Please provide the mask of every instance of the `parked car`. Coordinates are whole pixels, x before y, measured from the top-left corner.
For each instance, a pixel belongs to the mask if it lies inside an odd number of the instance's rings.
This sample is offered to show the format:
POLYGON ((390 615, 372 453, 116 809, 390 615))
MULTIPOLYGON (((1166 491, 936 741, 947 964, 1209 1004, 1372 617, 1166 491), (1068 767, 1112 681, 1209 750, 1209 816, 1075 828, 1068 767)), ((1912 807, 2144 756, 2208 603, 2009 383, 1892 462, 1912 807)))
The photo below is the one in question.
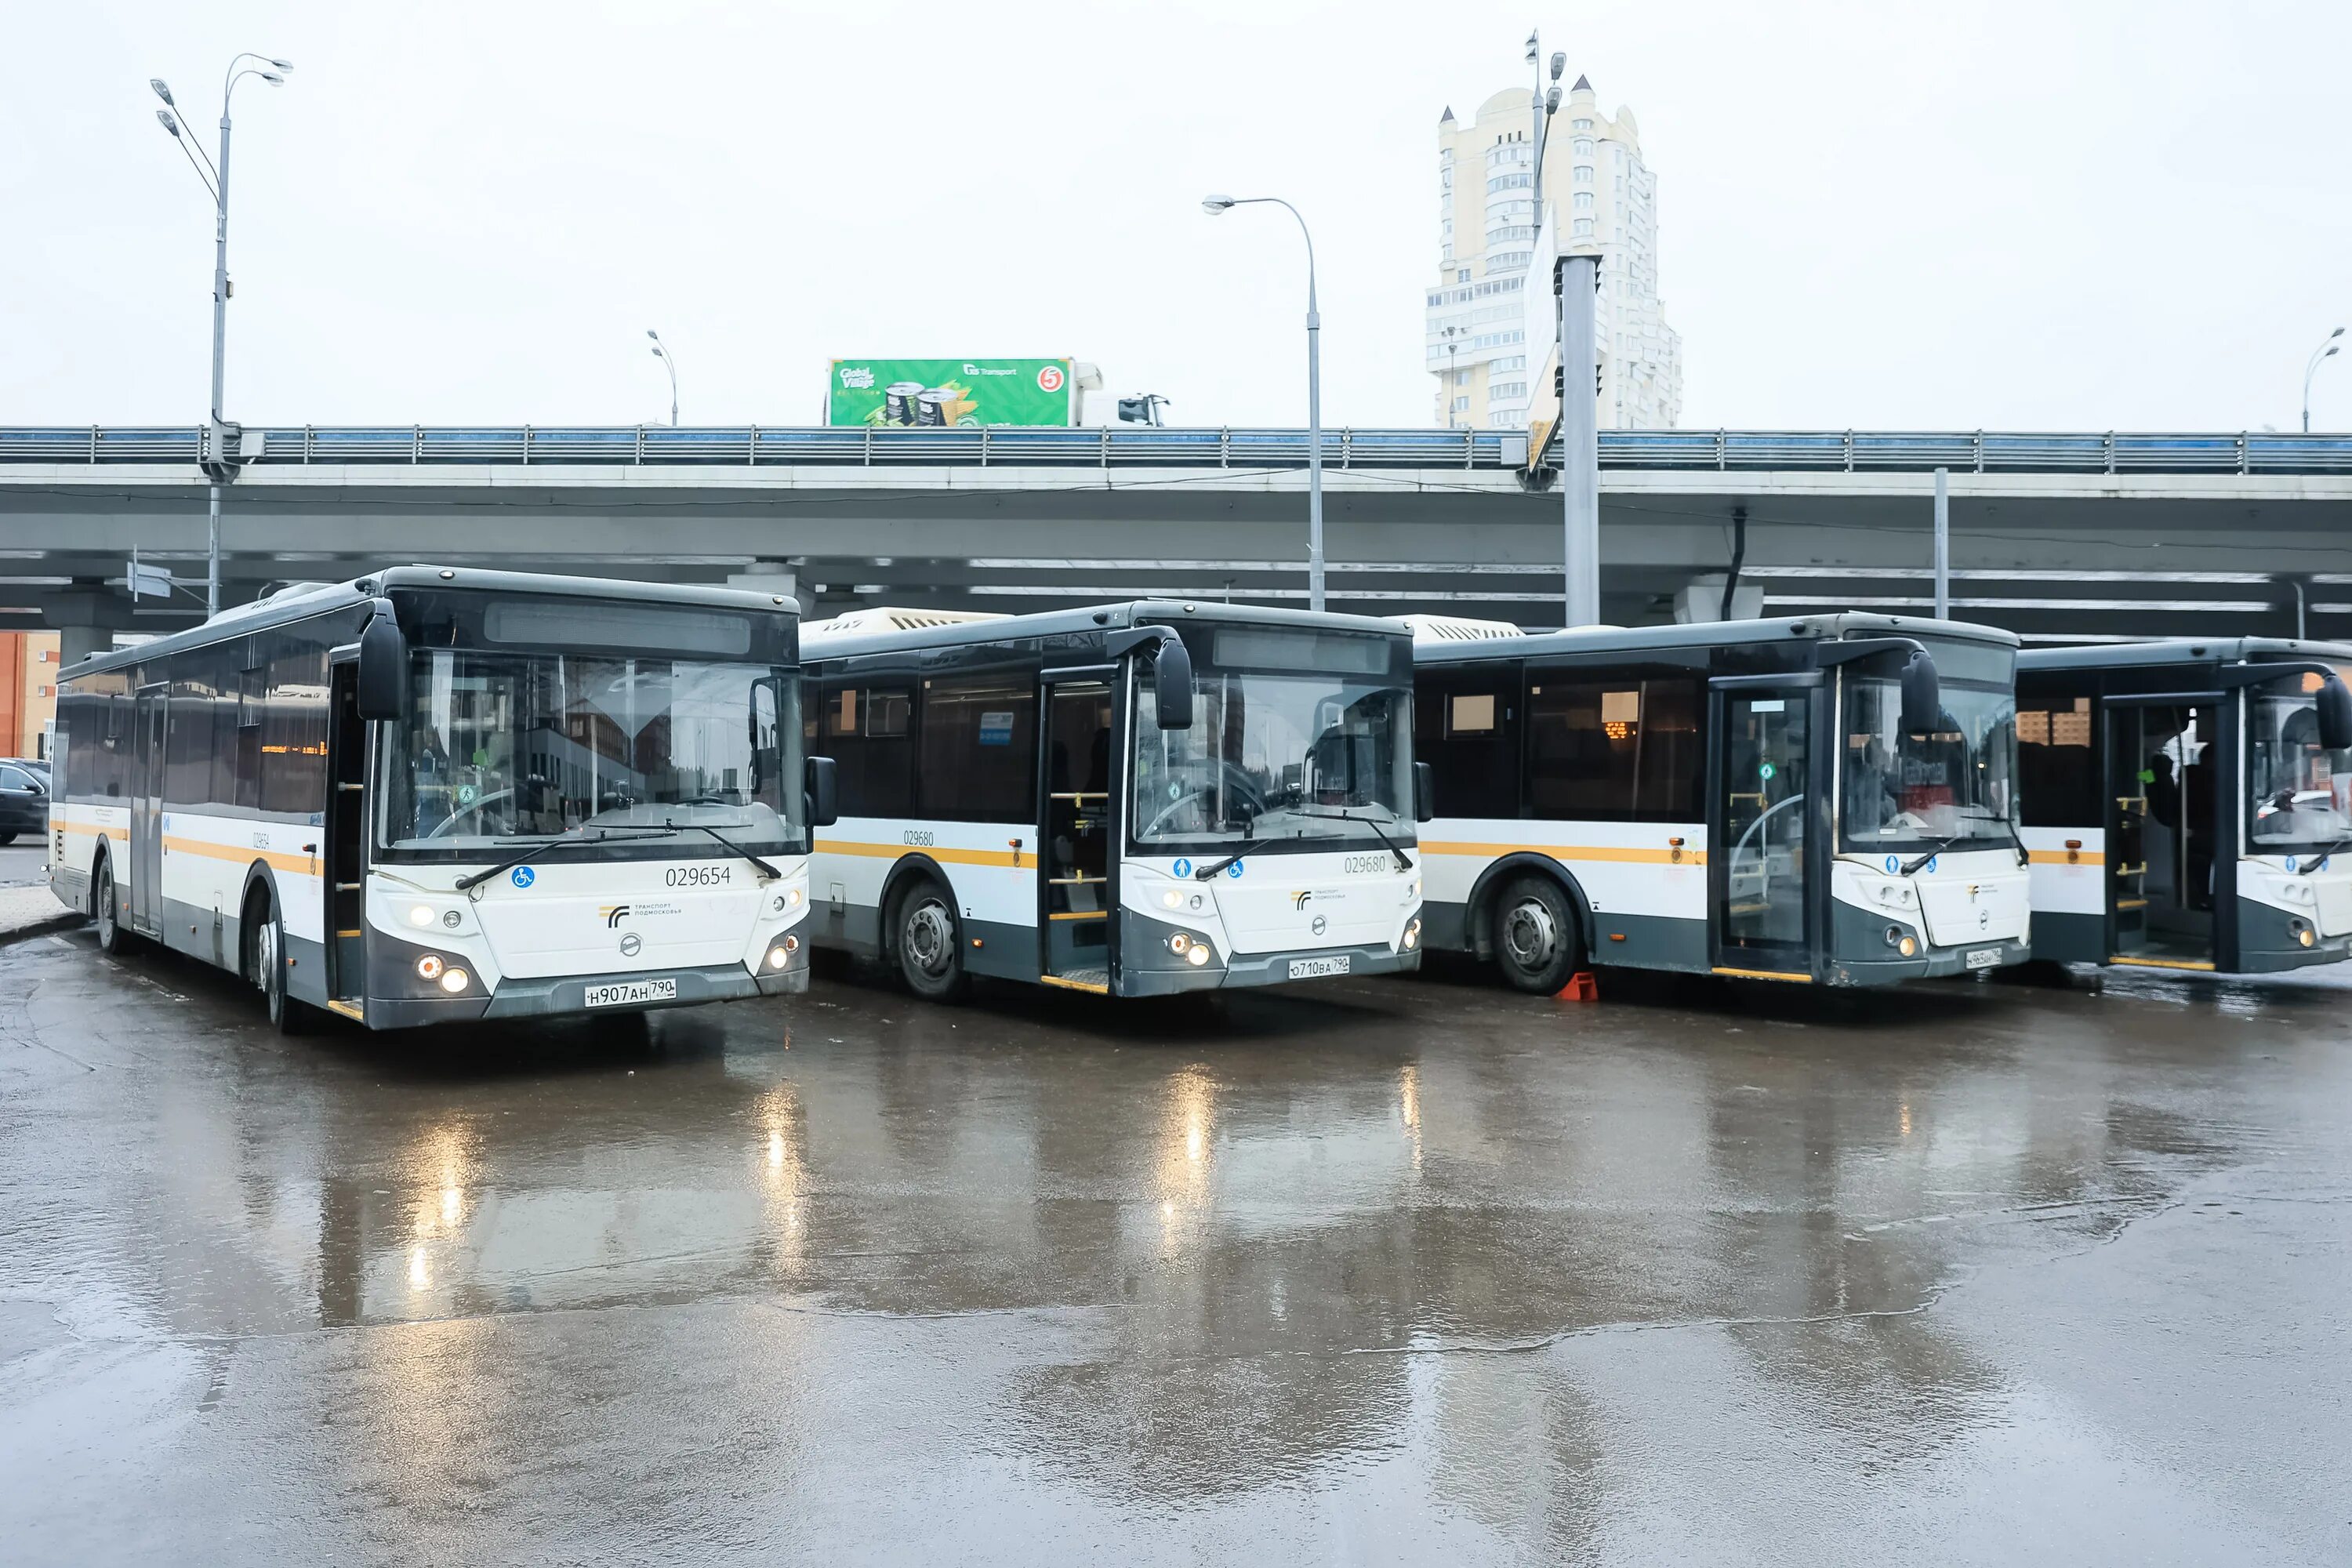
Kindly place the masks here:
POLYGON ((11 844, 19 834, 40 834, 47 829, 50 776, 46 764, 29 760, 0 760, 0 845, 11 844))

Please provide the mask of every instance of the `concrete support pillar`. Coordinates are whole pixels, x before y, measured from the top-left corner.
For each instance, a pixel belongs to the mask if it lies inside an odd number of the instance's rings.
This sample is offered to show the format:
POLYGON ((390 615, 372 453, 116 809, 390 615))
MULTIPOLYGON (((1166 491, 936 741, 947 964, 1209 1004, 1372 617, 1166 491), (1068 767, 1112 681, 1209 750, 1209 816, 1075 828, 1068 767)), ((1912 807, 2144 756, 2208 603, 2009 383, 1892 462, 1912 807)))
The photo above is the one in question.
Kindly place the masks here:
POLYGON ((1599 251, 1588 245, 1558 258, 1555 282, 1560 311, 1559 354, 1561 383, 1559 426, 1562 438, 1559 479, 1563 499, 1563 605, 1566 626, 1592 626, 1600 623, 1598 413, 1595 298, 1599 285, 1599 251))
POLYGON ((729 574, 726 584, 730 588, 770 595, 782 595, 797 603, 803 616, 811 616, 814 609, 814 595, 803 589, 798 579, 797 562, 763 560, 751 562, 745 570, 729 574))
POLYGON ((63 668, 111 649, 113 633, 110 630, 91 626, 60 626, 59 668, 63 668))

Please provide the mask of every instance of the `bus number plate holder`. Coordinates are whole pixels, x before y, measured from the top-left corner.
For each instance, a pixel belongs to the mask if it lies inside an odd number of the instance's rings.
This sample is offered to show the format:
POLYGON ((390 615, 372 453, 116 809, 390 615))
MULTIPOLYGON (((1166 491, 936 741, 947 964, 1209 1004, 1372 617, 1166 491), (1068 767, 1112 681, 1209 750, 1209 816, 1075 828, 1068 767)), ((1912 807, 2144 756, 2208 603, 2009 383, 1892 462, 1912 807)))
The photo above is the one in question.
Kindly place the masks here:
POLYGON ((1971 950, 1965 955, 1965 968, 1970 971, 1991 968, 1998 963, 2002 951, 1997 947, 1971 950))
POLYGON ((674 977, 647 980, 590 984, 585 989, 585 1005, 592 1008, 648 1002, 676 1000, 678 984, 674 977))
POLYGON ((1343 954, 1326 957, 1295 959, 1288 962, 1287 977, 1292 980, 1348 974, 1350 971, 1351 955, 1343 954))

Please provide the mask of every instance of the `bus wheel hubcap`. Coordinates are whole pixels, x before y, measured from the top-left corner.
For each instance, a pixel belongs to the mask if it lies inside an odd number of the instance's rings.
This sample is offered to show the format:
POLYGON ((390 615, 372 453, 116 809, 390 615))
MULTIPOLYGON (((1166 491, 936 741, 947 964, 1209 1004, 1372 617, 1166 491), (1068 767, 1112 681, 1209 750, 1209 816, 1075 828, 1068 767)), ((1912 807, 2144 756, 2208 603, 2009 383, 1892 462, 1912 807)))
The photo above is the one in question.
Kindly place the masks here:
POLYGON ((115 925, 114 889, 110 870, 101 868, 97 892, 98 917, 101 939, 110 938, 115 925))
POLYGON ((267 993, 273 986, 278 967, 277 937, 274 923, 265 922, 258 931, 257 939, 257 967, 259 972, 256 979, 267 993))
POLYGON ((1530 970, 1540 968, 1551 959, 1556 947, 1556 928, 1549 910, 1539 901, 1528 900, 1513 907, 1506 920, 1505 943, 1514 962, 1530 970))
POLYGON ((908 921, 906 935, 908 951, 919 968, 927 973, 936 974, 945 972, 951 953, 952 931, 946 911, 935 900, 922 903, 911 911, 908 921))

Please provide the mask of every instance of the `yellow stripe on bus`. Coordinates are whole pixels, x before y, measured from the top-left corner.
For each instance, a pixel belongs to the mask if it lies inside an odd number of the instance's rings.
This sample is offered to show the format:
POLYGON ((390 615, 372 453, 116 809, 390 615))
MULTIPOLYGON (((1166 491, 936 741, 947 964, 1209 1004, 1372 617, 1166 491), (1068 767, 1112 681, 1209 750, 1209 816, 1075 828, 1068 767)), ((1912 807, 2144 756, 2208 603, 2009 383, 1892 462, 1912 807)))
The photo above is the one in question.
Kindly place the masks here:
POLYGON ((2071 851, 2065 850, 2030 850, 2029 854, 2032 864, 2075 864, 2092 866, 2105 865, 2104 852, 2088 850, 2071 851))
POLYGON ((1462 842, 1423 841, 1418 846, 1423 854, 1493 858, 1517 853, 1543 854, 1565 861, 1580 860, 1620 863, 1706 865, 1706 850, 1687 848, 1682 849, 1592 846, 1561 846, 1462 842))
POLYGON ((1805 973, 1769 971, 1719 966, 1713 966, 1711 973, 1717 975, 1728 977, 1805 984, 1813 984, 1813 976, 1805 973))
POLYGON ((1001 850, 980 850, 942 847, 877 844, 856 841, 817 839, 814 852, 877 858, 897 858, 908 854, 921 854, 940 862, 1022 868, 1034 864, 1034 857, 1010 849, 1001 850))
POLYGON ((174 836, 165 836, 162 842, 165 852, 194 855, 198 857, 244 863, 260 860, 277 870, 301 875, 317 875, 316 857, 268 850, 248 846, 224 845, 174 836))

